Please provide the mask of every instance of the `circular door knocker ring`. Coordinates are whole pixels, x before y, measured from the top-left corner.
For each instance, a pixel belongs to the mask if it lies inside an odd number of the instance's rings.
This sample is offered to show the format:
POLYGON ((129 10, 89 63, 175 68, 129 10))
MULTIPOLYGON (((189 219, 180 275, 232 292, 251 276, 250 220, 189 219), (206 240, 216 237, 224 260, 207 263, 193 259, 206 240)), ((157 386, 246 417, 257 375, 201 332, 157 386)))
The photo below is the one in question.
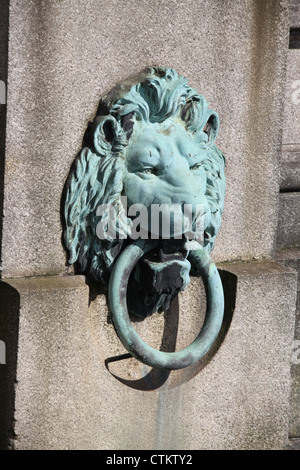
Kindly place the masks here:
POLYGON ((224 297, 222 283, 217 269, 209 255, 204 249, 194 250, 189 253, 190 260, 192 258, 195 274, 201 277, 205 287, 207 299, 207 305, 204 323, 197 337, 188 347, 176 352, 165 352, 154 349, 142 340, 132 325, 128 313, 126 296, 129 277, 134 267, 141 257, 153 248, 158 241, 150 240, 139 240, 127 246, 117 259, 111 274, 109 286, 109 299, 113 322, 119 338, 130 354, 143 363, 154 368, 171 370, 185 368, 199 361, 209 351, 216 339, 222 326, 224 310, 224 297))

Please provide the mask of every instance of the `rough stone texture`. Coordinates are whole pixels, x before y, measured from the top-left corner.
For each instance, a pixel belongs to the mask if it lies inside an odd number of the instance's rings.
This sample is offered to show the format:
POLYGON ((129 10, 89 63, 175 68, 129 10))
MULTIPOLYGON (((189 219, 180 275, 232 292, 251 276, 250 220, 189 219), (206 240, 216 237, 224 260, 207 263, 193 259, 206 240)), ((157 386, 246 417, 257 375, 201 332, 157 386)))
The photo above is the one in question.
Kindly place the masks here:
MULTIPOLYGON (((289 433, 290 437, 299 438, 300 434, 300 412, 299 408, 300 398, 300 365, 298 362, 300 352, 299 343, 300 337, 299 333, 295 335, 296 344, 295 353, 297 357, 297 363, 291 365, 291 374, 292 380, 290 402, 290 420, 289 433)), ((299 330, 300 296, 300 291, 298 291, 297 312, 297 326, 299 330)))
MULTIPOLYGON (((296 271, 300 271, 300 248, 285 248, 277 250, 275 258, 279 261, 284 263, 296 271)), ((300 288, 300 278, 299 276, 297 289, 299 292, 300 288)), ((300 329, 299 331, 299 336, 300 334, 300 329)))
MULTIPOLYGON (((8 45, 8 0, 0 0, 0 13, 1 11, 0 20, 0 81, 4 83, 6 88, 7 79, 8 45)), ((0 261, 1 259, 1 244, 2 232, 3 210, 3 194, 4 190, 3 186, 4 180, 4 170, 5 148, 6 119, 6 104, 0 104, 0 261)), ((3 103, 2 99, 3 97, 1 93, 1 99, 0 103, 3 103)))
POLYGON ((284 112, 283 131, 282 141, 284 150, 288 151, 290 148, 289 146, 293 146, 290 150, 295 150, 296 144, 299 151, 300 147, 300 119, 299 115, 300 103, 300 78, 299 74, 300 62, 300 50, 289 50, 288 53, 287 68, 287 72, 285 90, 284 112))
MULTIPOLYGON (((300 437, 300 365, 298 362, 299 354, 295 352, 297 361, 296 365, 292 360, 291 367, 291 376, 292 380, 290 402, 290 430, 289 432, 291 437, 300 437)), ((279 261, 283 262, 288 266, 295 270, 298 274, 297 297, 294 340, 299 342, 300 338, 300 262, 300 249, 294 249, 288 249, 278 250, 276 257, 279 261)), ((296 348, 300 353, 299 343, 296 343, 296 348)))
MULTIPOLYGON (((277 242, 279 249, 276 257, 295 269, 298 273, 298 287, 295 332, 294 340, 300 341, 300 250, 294 247, 300 245, 300 213, 299 209, 300 197, 300 87, 300 51, 297 49, 288 51, 287 75, 285 91, 283 137, 283 141, 281 161, 281 180, 280 185, 281 191, 287 193, 280 196, 278 230, 277 242)), ((300 437, 300 365, 291 363, 291 374, 292 380, 290 404, 290 437, 300 437)), ((300 0, 290 0, 290 28, 300 28, 300 0)), ((299 445, 299 440, 294 440, 291 445, 292 449, 297 449, 299 445)))
POLYGON ((300 450, 300 439, 291 439, 290 441, 289 450, 300 450))
POLYGON ((60 197, 71 163, 79 150, 87 123, 95 114, 99 98, 114 85, 146 66, 153 64, 169 66, 184 74, 220 115, 222 124, 217 143, 227 155, 227 195, 222 227, 214 253, 215 260, 270 256, 274 248, 277 210, 279 153, 280 149, 284 75, 288 40, 288 0, 267 1, 247 0, 243 2, 216 0, 178 0, 171 2, 164 0, 134 0, 130 2, 123 0, 78 0, 74 1, 16 0, 10 5, 9 71, 8 86, 8 118, 5 178, 5 219, 3 235, 3 278, 55 274, 65 271, 65 255, 61 244, 60 197))
POLYGON ((300 28, 300 0, 290 0, 290 27, 293 28, 300 28))
MULTIPOLYGON (((281 178, 280 189, 283 191, 300 191, 300 143, 292 145, 284 145, 283 148, 281 158, 281 178)), ((299 137, 299 143, 300 141, 300 135, 299 137)))
POLYGON ((6 83, 7 77, 7 71, 8 49, 8 0, 0 0, 0 9, 1 13, 0 20, 0 80, 6 83))
POLYGON ((281 181, 280 186, 281 190, 295 191, 299 191, 300 187, 300 77, 299 73, 300 67, 300 50, 289 50, 288 54, 287 69, 287 74, 285 90, 284 112, 283 131, 283 141, 281 160, 281 181))
POLYGON ((278 225, 277 244, 278 248, 299 247, 300 245, 300 213, 299 209, 300 205, 300 192, 293 192, 289 193, 284 193, 280 194, 279 203, 279 212, 278 225))
MULTIPOLYGON (((224 327, 214 350, 198 366, 171 373, 153 371, 132 359, 117 360, 119 355, 126 353, 115 334, 107 308, 105 295, 93 287, 89 290, 82 277, 45 275, 65 272, 65 255, 61 244, 60 198, 70 165, 79 149, 87 123, 94 115, 100 97, 115 84, 147 65, 155 64, 173 67, 188 78, 222 118, 218 144, 227 156, 227 195, 223 223, 214 254, 215 260, 267 256, 273 253, 277 218, 284 75, 288 40, 288 0, 261 1, 201 0, 151 1, 99 0, 14 0, 10 7, 10 28, 8 86, 8 110, 2 254, 4 282, 0 282, 0 338, 7 344, 7 366, 0 366, 0 443, 2 448, 38 449, 278 449, 288 445, 288 420, 290 375, 289 364, 294 327, 296 275, 290 268, 269 262, 223 264, 223 277, 226 295, 226 310, 224 327), (24 278, 33 275, 46 276, 42 278, 24 278)), ((167 350, 188 345, 202 325, 204 300, 199 281, 194 279, 189 289, 174 302, 169 312, 135 324, 141 336, 152 345, 167 350)), ((293 130, 286 128, 284 145, 293 145, 293 130)))
MULTIPOLYGON (((19 314, 18 337, 15 341, 18 365, 16 378, 12 375, 6 378, 6 389, 15 388, 15 400, 10 405, 11 412, 6 419, 8 424, 15 405, 14 426, 8 427, 11 446, 16 449, 204 449, 279 449, 288 446, 288 419, 290 376, 289 364, 294 328, 294 313, 297 276, 290 268, 271 262, 223 263, 221 272, 226 294, 226 309, 224 326, 216 347, 202 363, 180 371, 167 372, 151 370, 132 358, 117 361, 117 356, 126 352, 115 334, 106 305, 105 295, 88 288, 82 277, 63 276, 2 281, 1 290, 11 291, 19 314)), ((194 336, 200 327, 203 309, 198 308, 203 302, 201 281, 193 279, 192 283, 173 305, 167 315, 156 315, 144 323, 135 324, 141 336, 151 344, 166 348, 181 347, 194 336)), ((16 317, 7 303, 1 310, 0 318, 9 320, 16 317)))

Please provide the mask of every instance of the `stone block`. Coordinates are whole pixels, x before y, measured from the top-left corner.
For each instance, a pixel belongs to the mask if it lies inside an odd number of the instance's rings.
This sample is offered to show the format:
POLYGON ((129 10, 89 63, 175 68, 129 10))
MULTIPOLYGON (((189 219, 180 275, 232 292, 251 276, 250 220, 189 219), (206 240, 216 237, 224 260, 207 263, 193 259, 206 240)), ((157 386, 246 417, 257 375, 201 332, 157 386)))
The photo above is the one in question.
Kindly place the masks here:
POLYGON ((0 215, 1 213, 0 222, 0 259, 2 259, 1 252, 1 238, 3 217, 4 179, 5 144, 6 130, 6 89, 7 79, 8 57, 8 14, 9 6, 7 0, 0 0, 0 9, 1 13, 0 18, 0 215))
POLYGON ((276 227, 280 141, 288 32, 288 0, 265 2, 257 0, 219 2, 187 0, 166 1, 112 0, 61 1, 19 0, 10 4, 10 22, 7 137, 6 148, 2 273, 4 278, 65 273, 65 255, 61 242, 60 201, 63 188, 71 164, 81 147, 83 135, 89 121, 95 115, 100 97, 116 84, 149 65, 171 66, 188 78, 191 85, 204 95, 222 119, 217 145, 224 150, 227 160, 227 192, 223 222, 215 250, 216 260, 270 256, 274 249, 276 227))
POLYGON ((7 78, 8 46, 8 12, 9 8, 7 0, 0 0, 1 17, 0 18, 0 79, 6 83, 7 78))
POLYGON ((283 191, 291 191, 295 192, 300 190, 300 143, 293 145, 284 145, 282 149, 281 162, 281 176, 280 189, 283 191))
MULTIPOLYGON (((300 273, 300 248, 287 248, 283 249, 278 249, 276 253, 275 258, 277 261, 285 264, 296 271, 296 272, 300 273)), ((300 276, 298 276, 298 280, 297 291, 300 291, 300 276)), ((300 331, 299 329, 299 333, 300 335, 300 331)))
MULTIPOLYGON (((6 300, 1 306, 0 337, 7 342, 8 366, 1 366, 6 372, 4 400, 2 406, 8 404, 2 425, 2 442, 9 440, 11 447, 18 449, 104 449, 108 450, 173 449, 283 449, 288 443, 288 424, 291 344, 293 339, 295 302, 297 275, 291 268, 274 262, 246 262, 242 263, 225 263, 219 266, 225 292, 225 317, 222 331, 213 349, 200 363, 180 371, 167 372, 150 369, 133 358, 126 358, 124 349, 115 333, 107 307, 105 293, 94 286, 87 287, 82 277, 60 276, 46 278, 12 279, 1 282, 0 289, 6 300)), ((203 318, 205 301, 201 280, 193 278, 191 284, 173 303, 169 311, 135 324, 140 336, 155 347, 170 350, 181 348, 192 340, 200 329, 203 318)))
POLYGON ((289 50, 287 60, 286 81, 285 90, 284 111, 283 130, 282 141, 283 145, 289 145, 287 146, 298 144, 298 150, 300 146, 300 111, 299 113, 300 105, 300 79, 299 75, 300 61, 300 52, 299 48, 294 50, 289 50))
POLYGON ((283 250, 278 250, 275 258, 284 263, 288 266, 292 268, 298 273, 297 298, 295 318, 294 347, 293 350, 291 366, 291 380, 290 413, 290 436, 295 438, 300 436, 300 358, 300 249, 287 249, 283 250))
POLYGON ((300 439, 291 439, 290 441, 289 450, 300 450, 300 439))
POLYGON ((288 54, 287 69, 287 74, 285 90, 283 133, 283 142, 281 160, 281 177, 280 186, 281 190, 296 191, 300 190, 300 117, 300 78, 299 74, 300 62, 300 50, 289 50, 288 54))
POLYGON ((290 27, 293 28, 300 28, 300 4, 299 0, 290 0, 290 27))
POLYGON ((299 211, 300 203, 300 192, 289 192, 280 194, 279 201, 278 227, 277 238, 277 244, 278 248, 300 247, 300 209, 299 211))
POLYGON ((291 376, 292 380, 291 384, 290 405, 290 420, 289 431, 290 437, 295 438, 299 438, 300 434, 300 291, 298 291, 297 305, 296 312, 296 321, 295 336, 291 368, 291 376))

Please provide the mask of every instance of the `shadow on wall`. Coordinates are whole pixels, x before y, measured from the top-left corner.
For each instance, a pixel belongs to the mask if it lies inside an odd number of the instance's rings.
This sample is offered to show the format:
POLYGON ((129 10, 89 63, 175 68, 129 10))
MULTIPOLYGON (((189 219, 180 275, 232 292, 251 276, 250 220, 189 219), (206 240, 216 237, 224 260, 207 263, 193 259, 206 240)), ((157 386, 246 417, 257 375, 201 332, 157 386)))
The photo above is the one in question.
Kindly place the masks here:
POLYGON ((0 296, 1 300, 0 309, 0 339, 4 342, 6 351, 6 364, 0 364, 0 450, 6 450, 13 449, 14 443, 16 436, 14 430, 14 408, 15 398, 16 376, 17 362, 18 342, 19 320, 20 298, 18 291, 5 282, 0 282, 0 296))
POLYGON ((7 80, 8 50, 8 33, 9 11, 9 0, 0 0, 0 76, 0 146, 0 215, 1 213, 0 222, 0 261, 2 258, 1 254, 2 238, 3 208, 4 190, 4 173, 5 151, 6 125, 6 104, 5 106, 6 99, 3 101, 3 88, 5 92, 7 80))
MULTIPOLYGON (((1 282, 0 287, 0 296, 1 300, 0 309, 0 341, 4 343, 5 357, 5 361, 1 360, 0 367, 0 450, 5 450, 13 448, 14 430, 14 406, 17 354, 19 313, 20 297, 17 291, 7 284, 1 282)), ((0 0, 0 88, 0 166, 0 260, 2 260, 1 248, 2 244, 3 206, 4 194, 4 175, 5 153, 6 127, 6 95, 6 90, 8 63, 8 41, 9 19, 9 0, 0 0)))
MULTIPOLYGON (((222 328, 216 341, 207 355, 199 362, 187 368, 173 371, 156 369, 152 368, 146 375, 142 376, 138 379, 132 380, 119 376, 111 371, 111 364, 115 362, 128 360, 137 361, 129 353, 114 357, 110 357, 105 360, 105 365, 108 371, 119 381, 125 385, 132 388, 143 391, 152 391, 160 388, 165 389, 170 389, 180 385, 190 380, 200 372, 207 365, 217 352, 222 344, 229 329, 232 319, 235 307, 237 284, 237 277, 230 272, 219 270, 224 290, 225 302, 224 318, 222 328)), ((179 318, 179 307, 178 296, 173 301, 169 310, 165 312, 164 321, 164 331, 161 343, 160 350, 170 352, 175 350, 178 330, 179 318)))

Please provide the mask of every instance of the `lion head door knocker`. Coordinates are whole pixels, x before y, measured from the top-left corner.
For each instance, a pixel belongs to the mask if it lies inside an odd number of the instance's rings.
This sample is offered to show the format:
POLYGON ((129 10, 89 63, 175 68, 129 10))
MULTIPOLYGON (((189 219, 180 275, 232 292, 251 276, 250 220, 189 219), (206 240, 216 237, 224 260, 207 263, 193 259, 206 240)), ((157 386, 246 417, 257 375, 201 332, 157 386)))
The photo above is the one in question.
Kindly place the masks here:
POLYGON ((89 125, 84 137, 83 148, 75 160, 66 183, 64 198, 64 242, 69 254, 69 264, 76 263, 79 271, 100 282, 109 284, 108 297, 114 325, 119 338, 130 353, 142 362, 156 368, 173 369, 184 368, 198 361, 208 352, 218 335, 223 321, 224 299, 221 281, 216 267, 209 257, 220 226, 225 194, 224 155, 214 144, 219 126, 218 114, 209 109, 205 98, 187 84, 187 80, 172 69, 153 67, 116 87, 101 100, 95 119, 89 125), (196 339, 185 349, 174 352, 157 351, 144 342, 131 324, 129 313, 144 317, 168 308, 171 300, 189 284, 189 274, 201 276, 205 286, 207 301, 205 321, 196 339))

